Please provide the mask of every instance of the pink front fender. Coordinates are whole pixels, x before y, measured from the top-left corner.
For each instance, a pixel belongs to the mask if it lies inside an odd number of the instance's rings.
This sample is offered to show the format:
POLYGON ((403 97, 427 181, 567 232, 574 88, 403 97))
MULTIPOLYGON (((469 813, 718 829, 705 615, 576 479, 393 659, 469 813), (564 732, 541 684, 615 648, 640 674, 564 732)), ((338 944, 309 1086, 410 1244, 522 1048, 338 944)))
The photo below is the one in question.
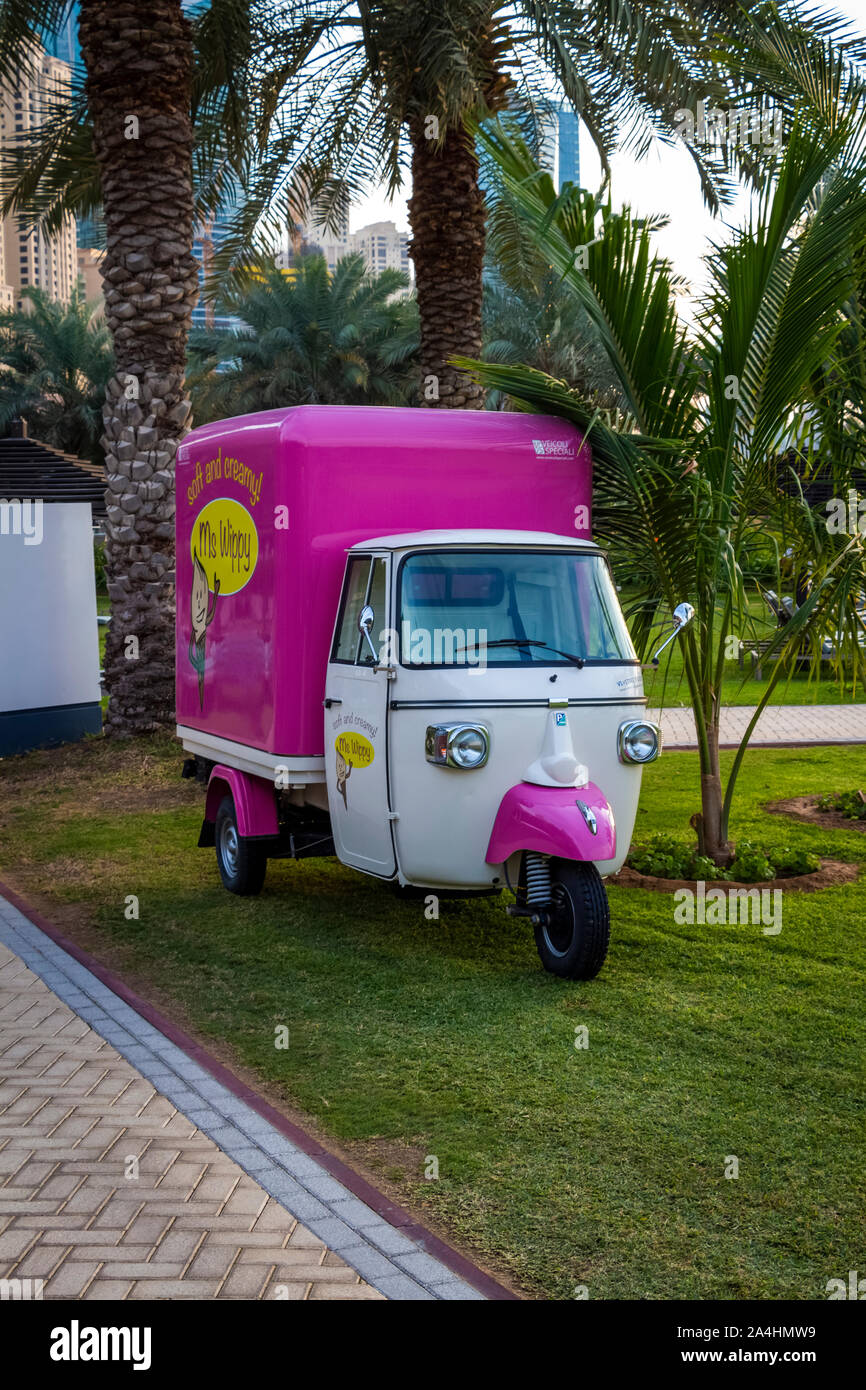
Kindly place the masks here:
POLYGON ((616 858, 616 832, 613 812, 599 788, 593 782, 582 788, 545 787, 521 782, 506 793, 497 813, 485 861, 491 864, 502 864, 515 852, 527 850, 580 861, 603 861, 616 858), (594 835, 577 802, 581 800, 595 817, 596 831, 594 835))
POLYGON ((274 784, 264 778, 257 777, 223 765, 217 765, 212 769, 208 786, 205 813, 206 823, 215 821, 219 805, 225 794, 231 794, 235 806, 239 834, 245 837, 261 837, 270 838, 278 835, 279 829, 274 784))

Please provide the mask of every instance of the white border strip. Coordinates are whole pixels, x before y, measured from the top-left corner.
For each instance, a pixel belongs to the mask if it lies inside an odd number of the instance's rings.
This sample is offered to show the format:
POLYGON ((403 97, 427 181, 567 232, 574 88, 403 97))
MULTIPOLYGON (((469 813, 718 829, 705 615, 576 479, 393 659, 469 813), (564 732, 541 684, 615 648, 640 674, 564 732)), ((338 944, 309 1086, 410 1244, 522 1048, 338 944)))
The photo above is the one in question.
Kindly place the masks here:
POLYGON ((247 745, 224 739, 190 727, 177 725, 176 732, 185 749, 191 753, 218 762, 223 762, 241 771, 273 781, 278 768, 287 773, 292 786, 326 782, 324 756, 282 757, 247 745))

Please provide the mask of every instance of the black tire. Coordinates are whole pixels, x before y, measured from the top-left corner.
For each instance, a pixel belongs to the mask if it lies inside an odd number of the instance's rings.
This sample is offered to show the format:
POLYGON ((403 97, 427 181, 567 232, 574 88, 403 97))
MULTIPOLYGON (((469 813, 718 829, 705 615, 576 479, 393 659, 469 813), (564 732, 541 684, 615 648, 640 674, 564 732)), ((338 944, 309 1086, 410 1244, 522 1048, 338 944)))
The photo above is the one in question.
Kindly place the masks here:
POLYGON ((607 956, 610 934, 609 904, 602 878, 593 864, 556 859, 550 861, 553 886, 553 903, 548 923, 534 928, 538 952, 545 969, 559 977, 577 980, 590 980, 598 974, 607 956))
POLYGON ((226 795, 220 803, 215 820, 215 842, 217 863, 222 883, 227 890, 238 895, 247 896, 258 894, 262 889, 267 867, 267 855, 261 847, 239 835, 234 803, 231 795, 226 795))

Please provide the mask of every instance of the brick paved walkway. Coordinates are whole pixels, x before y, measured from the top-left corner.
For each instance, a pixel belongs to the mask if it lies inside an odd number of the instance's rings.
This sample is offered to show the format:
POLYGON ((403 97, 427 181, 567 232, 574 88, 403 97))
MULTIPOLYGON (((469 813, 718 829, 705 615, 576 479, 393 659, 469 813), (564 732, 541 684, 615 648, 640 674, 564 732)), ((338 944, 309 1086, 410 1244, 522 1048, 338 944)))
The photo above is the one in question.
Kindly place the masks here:
POLYGON ((0 896, 0 1279, 42 1279, 45 1299, 481 1299, 485 1297, 394 1225, 385 1220, 149 1023, 7 901, 0 896))
MULTIPOLYGON (((755 746, 776 744, 821 745, 866 743, 866 704, 841 705, 771 706, 761 715, 751 741, 755 746)), ((646 715, 661 724, 664 747, 669 749, 697 747, 692 709, 648 710, 646 715)), ((737 747, 757 706, 728 706, 721 711, 720 741, 721 747, 737 747)))

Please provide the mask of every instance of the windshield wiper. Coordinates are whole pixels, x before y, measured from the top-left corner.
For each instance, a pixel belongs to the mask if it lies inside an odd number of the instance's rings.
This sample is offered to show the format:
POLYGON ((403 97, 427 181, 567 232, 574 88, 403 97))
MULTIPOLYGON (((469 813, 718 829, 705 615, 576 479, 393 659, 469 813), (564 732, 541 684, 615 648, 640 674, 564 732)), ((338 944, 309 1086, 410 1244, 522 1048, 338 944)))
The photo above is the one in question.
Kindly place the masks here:
MULTIPOLYGON (((521 647, 530 645, 542 647, 559 655, 572 662, 580 669, 585 665, 584 659, 575 655, 553 647, 544 641, 538 639, 520 638, 501 638, 482 644, 486 648, 513 646, 521 647)), ((470 649, 465 647, 454 654, 460 654, 470 649)))

